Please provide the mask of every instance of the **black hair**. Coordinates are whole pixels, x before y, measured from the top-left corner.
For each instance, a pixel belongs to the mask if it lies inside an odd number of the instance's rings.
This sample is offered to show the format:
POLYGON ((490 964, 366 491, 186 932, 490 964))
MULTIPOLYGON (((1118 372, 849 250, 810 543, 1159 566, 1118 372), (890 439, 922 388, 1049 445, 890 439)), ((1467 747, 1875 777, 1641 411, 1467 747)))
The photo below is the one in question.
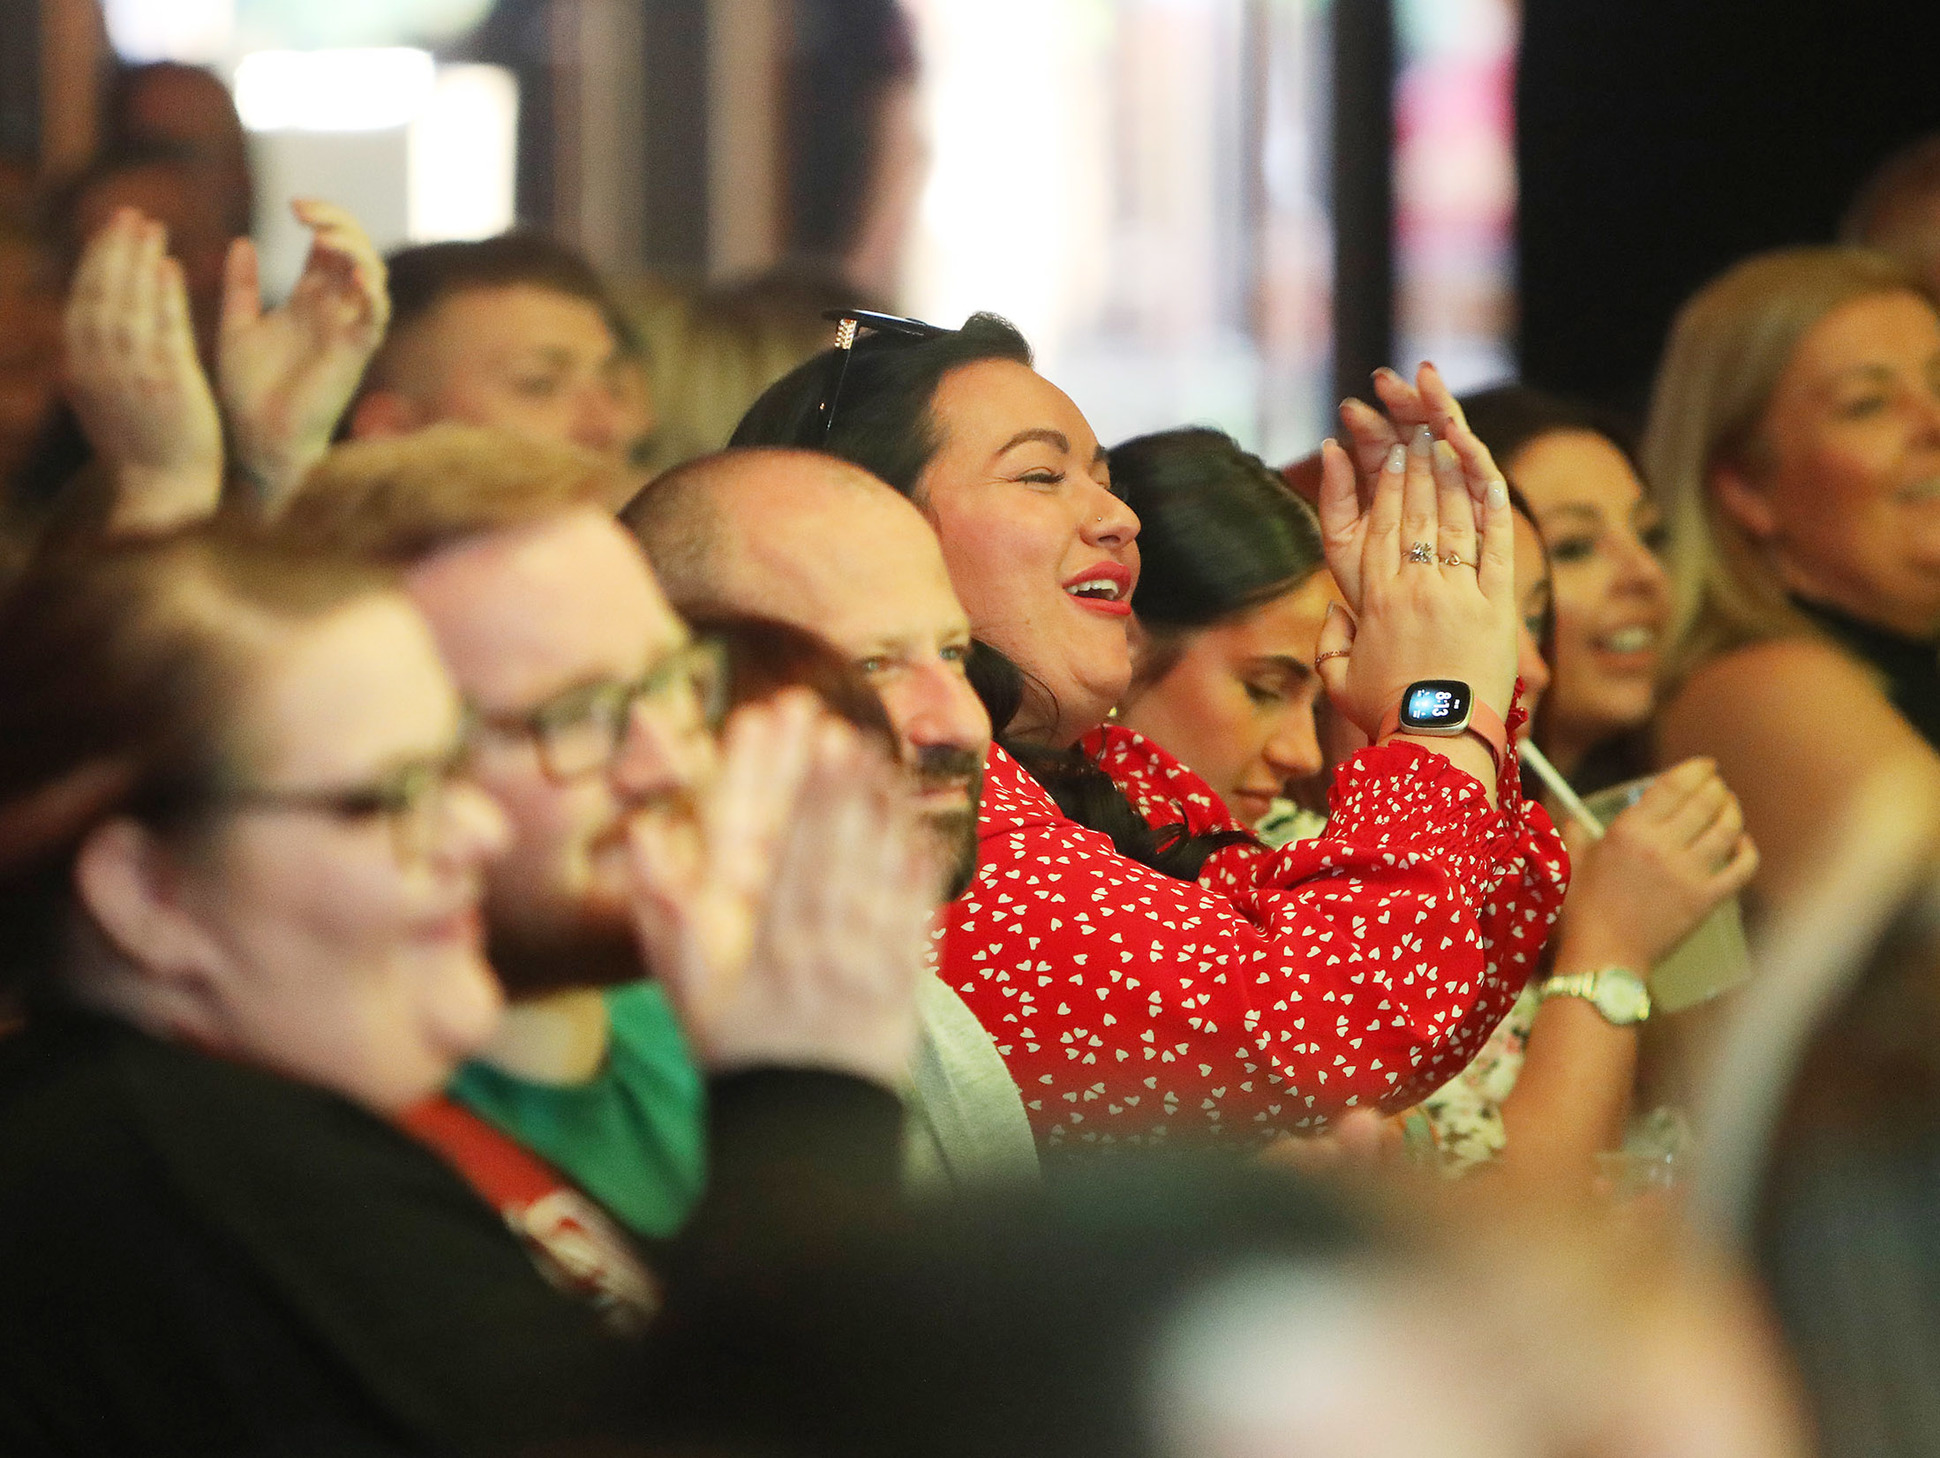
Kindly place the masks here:
POLYGON ((1183 822, 1153 828, 1134 808, 1114 781, 1078 748, 1058 749, 1013 738, 1004 732, 1024 701, 1027 688, 1046 698, 1051 693, 1002 652, 979 640, 975 642, 967 667, 968 679, 991 718, 995 741, 1033 776, 1066 816, 1078 824, 1108 836, 1118 854, 1178 880, 1195 881, 1206 859, 1226 846, 1254 843, 1251 833, 1231 831, 1189 835, 1183 822))
POLYGON ((1150 434, 1125 441, 1108 453, 1113 487, 1139 516, 1141 568, 1135 607, 1142 627, 1160 637, 1209 626, 1295 590, 1324 564, 1318 519, 1275 472, 1221 431, 1192 427, 1150 434))
POLYGON ((834 348, 823 351, 776 381, 751 406, 730 437, 729 447, 776 447, 817 449, 863 467, 906 497, 916 497, 919 479, 943 442, 929 404, 944 376, 962 366, 994 358, 1030 366, 1034 360, 1029 345, 1013 325, 995 314, 975 313, 957 330, 921 340, 889 332, 864 332, 850 352, 834 414, 834 425, 824 440, 817 411, 839 365, 834 348))
MULTIPOLYGON (((853 346, 827 440, 822 439, 818 409, 833 378, 837 351, 830 349, 805 362, 766 390, 740 421, 728 446, 816 449, 863 467, 906 497, 917 498, 918 482, 943 441, 930 404, 943 377, 956 368, 992 358, 1031 366, 1030 346, 1011 323, 991 313, 976 313, 958 330, 921 339, 889 332, 865 332, 853 346)), ((989 713, 997 743, 1023 765, 1071 820, 1108 836, 1119 854, 1180 880, 1194 880, 1210 853, 1251 837, 1232 832, 1189 837, 1181 825, 1152 829, 1111 780, 1078 749, 1059 749, 1020 740, 1005 733, 1029 692, 1056 704, 1053 693, 995 647, 977 641, 968 666, 970 680, 989 713)))

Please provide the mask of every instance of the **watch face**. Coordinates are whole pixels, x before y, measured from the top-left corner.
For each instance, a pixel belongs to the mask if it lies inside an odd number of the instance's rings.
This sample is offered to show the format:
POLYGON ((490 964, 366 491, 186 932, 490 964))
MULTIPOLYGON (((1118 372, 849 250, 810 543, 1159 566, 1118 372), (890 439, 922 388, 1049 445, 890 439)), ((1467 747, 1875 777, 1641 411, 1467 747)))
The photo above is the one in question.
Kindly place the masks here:
POLYGON ((1399 723, 1401 729, 1430 733, 1458 731, 1468 720, 1472 703, 1469 685, 1458 680, 1423 680, 1411 684, 1404 693, 1399 723))
POLYGON ((1611 969, 1599 974, 1595 1001, 1599 1011, 1613 1023, 1623 1025, 1641 1021, 1647 1014, 1649 1005, 1646 985, 1633 975, 1621 973, 1611 969))

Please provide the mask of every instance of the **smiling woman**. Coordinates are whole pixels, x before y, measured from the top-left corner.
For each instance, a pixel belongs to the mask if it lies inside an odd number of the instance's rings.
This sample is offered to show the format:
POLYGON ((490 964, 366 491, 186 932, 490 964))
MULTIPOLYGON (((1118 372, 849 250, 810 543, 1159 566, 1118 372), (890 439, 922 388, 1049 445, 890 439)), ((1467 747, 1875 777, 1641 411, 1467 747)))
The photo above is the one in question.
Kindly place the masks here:
POLYGON ((1271 470, 1219 431, 1184 428, 1123 442, 1109 455, 1113 480, 1143 521, 1144 579, 1138 596, 1138 646, 1133 681, 1120 706, 1118 723, 1163 745, 1209 784, 1244 823, 1256 826, 1291 781, 1317 775, 1323 763, 1314 720, 1321 684, 1313 663, 1326 613, 1339 595, 1324 567, 1318 522, 1271 470))
POLYGON ((1909 773, 1940 781, 1940 317, 1917 284, 1886 258, 1854 249, 1788 250, 1748 259, 1705 287, 1680 312, 1661 365, 1643 455, 1647 473, 1669 509, 1674 610, 1673 691, 1660 724, 1660 752, 1672 759, 1709 754, 1739 795, 1764 859, 1751 893, 1757 906, 1788 898, 1812 875, 1826 830, 1856 786, 1884 760, 1906 761, 1909 773))
POLYGON ((557 1433, 605 1381, 611 1346, 590 1310, 547 1284, 498 1215, 392 1120, 490 1037, 501 1010, 477 915, 482 873, 507 833, 499 810, 453 764, 461 711, 425 621, 383 575, 308 552, 202 530, 40 562, 0 605, 0 972, 28 1008, 27 1026, 0 1044, 0 1246, 37 1255, 0 1268, 0 1448, 204 1452, 410 1445, 468 1450, 557 1433))
MULTIPOLYGON (((1140 518, 1113 488, 1106 458, 1078 406, 1031 368, 1029 347, 1002 319, 977 314, 959 331, 891 330, 855 342, 832 421, 819 409, 837 354, 816 358, 772 386, 743 419, 732 444, 822 447, 867 468, 915 502, 930 520, 984 658, 1008 670, 1009 695, 987 698, 1000 737, 986 768, 975 882, 948 908, 938 970, 988 1030, 1023 1096, 1040 1144, 1139 1141, 1224 1133, 1245 1139, 1316 1128, 1357 1104, 1406 1107, 1465 1063, 1512 1001, 1561 899, 1564 857, 1544 814, 1523 802, 1512 755, 1499 761, 1483 736, 1398 736, 1345 764, 1334 784, 1336 814, 1323 839, 1268 853, 1198 774, 1145 737, 1103 721, 1134 679, 1129 608, 1138 602, 1140 518), (1414 931, 1384 942, 1380 916, 1414 931)), ((1418 420, 1406 444, 1357 415, 1348 422, 1367 470, 1363 511, 1345 455, 1331 455, 1328 503, 1358 625, 1330 615, 1315 637, 1335 633, 1330 693, 1371 739, 1409 681, 1454 678, 1513 725, 1516 617, 1509 504, 1493 465, 1432 370, 1416 386, 1392 383, 1418 420)))

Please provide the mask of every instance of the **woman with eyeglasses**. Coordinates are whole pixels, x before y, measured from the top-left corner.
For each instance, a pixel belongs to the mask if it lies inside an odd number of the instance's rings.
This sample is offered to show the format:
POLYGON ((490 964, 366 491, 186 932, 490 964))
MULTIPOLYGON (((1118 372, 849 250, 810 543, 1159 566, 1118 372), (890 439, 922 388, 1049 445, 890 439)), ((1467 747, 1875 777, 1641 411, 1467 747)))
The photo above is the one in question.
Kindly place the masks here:
POLYGON ((1519 992, 1561 897, 1566 861, 1544 814, 1526 807, 1506 744, 1513 713, 1516 649, 1509 510, 1497 473, 1432 370, 1389 402, 1396 424, 1365 409, 1346 413, 1364 483, 1342 451, 1331 450, 1322 520, 1333 570, 1356 617, 1334 613, 1320 636, 1319 666, 1333 702, 1380 744, 1342 767, 1327 838, 1275 853, 1259 846, 1210 787, 1160 747, 1104 721, 1133 676, 1129 626, 1139 568, 1138 517, 1112 489, 1105 453, 1078 407, 1032 369, 1029 346, 1004 320, 977 314, 957 331, 863 320, 874 331, 815 359, 774 385, 744 418, 731 444, 822 448, 868 468, 925 510, 980 643, 998 742, 986 771, 977 880, 949 909, 940 969, 990 1030, 1024 1096, 1041 1144, 1144 1141, 1226 1132, 1246 1139, 1317 1128, 1350 1106, 1407 1107, 1464 1065, 1519 992))
MULTIPOLYGON (((26 1018, 0 1050, 0 1450, 132 1453, 517 1451, 584 1433, 636 1431, 647 1411, 638 1346, 594 1304, 550 1281, 500 1213, 403 1125, 496 1028, 502 998, 481 953, 480 879, 507 836, 501 812, 460 769, 464 719, 425 620, 385 575, 313 551, 205 527, 149 541, 99 545, 31 565, 0 606, 0 984, 26 1018)), ((779 1251, 796 1225, 894 1178, 898 1104, 885 1088, 818 1069, 836 1019, 915 1020, 909 992, 927 908, 925 866, 896 875, 918 833, 896 815, 892 781, 797 704, 736 722, 728 759, 765 817, 777 799, 753 768, 793 756, 772 877, 729 889, 780 902, 792 941, 768 954, 768 923, 754 923, 754 955, 731 985, 689 980, 678 989, 710 1068, 737 1071, 738 1137, 716 1149, 717 1216, 695 1221, 699 1266, 711 1242, 758 1234, 779 1251), (829 834, 847 833, 868 896, 848 900, 821 860, 829 834), (841 924, 841 957, 816 936, 823 902, 841 924)), ((662 890, 642 864, 642 917, 662 890)), ((643 1292, 677 1306, 680 1286, 643 1292)))

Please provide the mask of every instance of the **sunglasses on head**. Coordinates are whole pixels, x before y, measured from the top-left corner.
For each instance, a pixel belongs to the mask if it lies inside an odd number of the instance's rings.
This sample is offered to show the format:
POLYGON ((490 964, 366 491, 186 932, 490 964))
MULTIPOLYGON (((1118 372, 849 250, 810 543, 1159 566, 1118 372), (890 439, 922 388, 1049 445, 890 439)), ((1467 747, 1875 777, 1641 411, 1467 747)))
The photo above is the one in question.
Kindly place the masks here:
POLYGON ((935 339, 956 331, 915 319, 863 310, 828 310, 822 317, 838 326, 824 387, 810 430, 817 445, 825 446, 830 438, 846 373, 859 330, 863 329, 913 340, 935 339))

